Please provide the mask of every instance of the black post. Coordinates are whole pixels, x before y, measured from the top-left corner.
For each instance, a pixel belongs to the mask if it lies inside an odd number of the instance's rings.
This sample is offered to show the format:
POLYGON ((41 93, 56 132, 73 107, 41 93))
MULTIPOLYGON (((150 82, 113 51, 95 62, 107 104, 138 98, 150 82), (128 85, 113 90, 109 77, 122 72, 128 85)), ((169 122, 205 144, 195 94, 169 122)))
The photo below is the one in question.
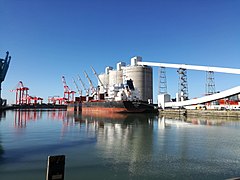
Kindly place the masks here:
POLYGON ((64 176, 65 162, 65 155, 58 155, 56 156, 48 156, 47 172, 46 179, 47 180, 64 180, 64 176))

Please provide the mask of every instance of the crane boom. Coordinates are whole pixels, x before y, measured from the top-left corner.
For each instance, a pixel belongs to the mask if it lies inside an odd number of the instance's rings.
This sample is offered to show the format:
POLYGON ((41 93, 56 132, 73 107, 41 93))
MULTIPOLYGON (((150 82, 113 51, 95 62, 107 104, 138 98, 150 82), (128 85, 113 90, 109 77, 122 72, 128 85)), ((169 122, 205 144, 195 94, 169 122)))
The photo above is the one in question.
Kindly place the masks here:
POLYGON ((77 90, 80 96, 82 96, 82 90, 80 89, 79 88, 74 78, 73 79, 73 83, 74 83, 77 90))
POLYGON ((70 90, 70 89, 67 84, 64 76, 62 76, 62 80, 64 88, 64 99, 66 99, 66 102, 64 103, 67 103, 71 101, 74 101, 74 94, 77 92, 70 90))
POLYGON ((67 84, 64 76, 62 76, 62 80, 64 88, 64 92, 70 92, 70 89, 67 84))
POLYGON ((100 84, 104 89, 105 90, 104 84, 103 84, 95 70, 92 66, 90 66, 94 74, 98 80, 100 84))
POLYGON ((85 91, 86 93, 87 91, 87 89, 84 83, 78 74, 78 79, 82 85, 85 91))
POLYGON ((94 88, 93 84, 91 80, 85 70, 84 73, 89 83, 91 91, 92 91, 92 95, 94 92, 94 88))

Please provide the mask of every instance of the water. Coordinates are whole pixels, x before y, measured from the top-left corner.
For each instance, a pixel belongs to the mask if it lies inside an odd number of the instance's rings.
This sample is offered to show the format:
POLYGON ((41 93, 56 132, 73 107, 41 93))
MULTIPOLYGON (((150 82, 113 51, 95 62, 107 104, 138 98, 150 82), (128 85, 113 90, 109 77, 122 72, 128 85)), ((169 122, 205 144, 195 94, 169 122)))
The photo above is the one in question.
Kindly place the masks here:
POLYGON ((185 122, 181 120, 177 120, 159 117, 156 115, 115 115, 108 114, 94 115, 74 115, 70 114, 65 111, 8 111, 1 116, 0 125, 0 180, 13 180, 17 179, 30 180, 44 180, 46 175, 47 155, 66 155, 65 180, 94 179, 172 179, 224 179, 240 176, 240 121, 230 120, 221 120, 189 119, 185 122))

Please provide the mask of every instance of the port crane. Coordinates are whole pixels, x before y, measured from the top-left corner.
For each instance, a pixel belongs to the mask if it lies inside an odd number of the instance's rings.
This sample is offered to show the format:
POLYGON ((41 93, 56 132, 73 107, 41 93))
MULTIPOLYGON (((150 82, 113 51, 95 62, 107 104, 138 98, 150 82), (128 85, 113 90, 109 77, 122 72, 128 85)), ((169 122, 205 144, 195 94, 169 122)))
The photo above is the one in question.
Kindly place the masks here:
POLYGON ((100 79, 97 73, 93 67, 91 65, 91 68, 94 74, 98 80, 98 81, 103 88, 104 92, 106 92, 106 89, 104 85, 100 79))
POLYGON ((80 82, 86 93, 87 95, 88 93, 88 91, 84 83, 78 74, 78 79, 80 82))
POLYGON ((11 90, 11 92, 16 92, 15 100, 15 104, 20 105, 29 103, 28 102, 27 97, 30 95, 28 94, 29 88, 24 86, 22 81, 19 81, 15 89, 11 90))
POLYGON ((39 100, 42 105, 43 98, 35 96, 29 96, 28 94, 27 99, 27 104, 32 104, 36 105, 38 102, 39 100))
POLYGON ((95 92, 94 86, 91 80, 85 70, 84 73, 89 83, 91 92, 91 94, 92 96, 95 92))
POLYGON ((51 104, 55 104, 53 105, 57 104, 62 105, 64 101, 65 103, 66 99, 67 98, 56 96, 49 96, 48 99, 48 103, 51 104))
POLYGON ((67 84, 64 76, 62 76, 62 80, 64 88, 64 100, 65 98, 67 102, 65 102, 65 103, 69 102, 74 101, 74 94, 77 92, 70 90, 70 89, 67 84))
POLYGON ((15 104, 19 105, 28 104, 37 104, 39 100, 42 104, 43 98, 35 96, 30 96, 29 93, 29 88, 24 86, 22 81, 19 81, 15 89, 11 90, 11 92, 16 92, 16 97, 15 102, 16 100, 15 104))
POLYGON ((73 77, 73 82, 79 94, 79 96, 82 96, 82 90, 80 89, 79 88, 74 78, 73 77))

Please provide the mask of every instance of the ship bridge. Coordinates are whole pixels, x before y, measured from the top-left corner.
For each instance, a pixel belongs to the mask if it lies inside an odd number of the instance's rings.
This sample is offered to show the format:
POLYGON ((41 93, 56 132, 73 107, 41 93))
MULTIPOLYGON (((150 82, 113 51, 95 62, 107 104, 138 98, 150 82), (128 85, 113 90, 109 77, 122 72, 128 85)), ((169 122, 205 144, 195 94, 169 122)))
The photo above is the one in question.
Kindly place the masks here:
MULTIPOLYGON (((215 67, 205 66, 192 65, 180 64, 160 63, 154 62, 144 62, 138 61, 137 65, 155 66, 161 68, 163 72, 165 68, 174 68, 178 69, 179 77, 180 82, 179 83, 180 87, 179 88, 178 97, 176 97, 176 102, 169 101, 171 100, 169 99, 168 101, 164 100, 164 102, 160 105, 164 108, 165 107, 180 107, 199 104, 206 103, 207 103, 232 96, 239 94, 240 94, 240 86, 235 87, 221 92, 216 93, 214 89, 215 89, 215 85, 213 81, 214 80, 213 75, 214 72, 224 73, 235 74, 240 74, 240 69, 232 68, 215 67), (188 98, 187 81, 186 74, 186 70, 191 70, 204 71, 208 73, 209 74, 208 81, 208 91, 205 96, 199 98, 189 99, 188 98)), ((166 94, 166 87, 166 83, 164 72, 162 76, 161 74, 159 78, 163 78, 163 80, 158 81, 163 84, 158 87, 160 88, 165 89, 165 91, 163 90, 164 91, 159 90, 159 94, 166 94)))

